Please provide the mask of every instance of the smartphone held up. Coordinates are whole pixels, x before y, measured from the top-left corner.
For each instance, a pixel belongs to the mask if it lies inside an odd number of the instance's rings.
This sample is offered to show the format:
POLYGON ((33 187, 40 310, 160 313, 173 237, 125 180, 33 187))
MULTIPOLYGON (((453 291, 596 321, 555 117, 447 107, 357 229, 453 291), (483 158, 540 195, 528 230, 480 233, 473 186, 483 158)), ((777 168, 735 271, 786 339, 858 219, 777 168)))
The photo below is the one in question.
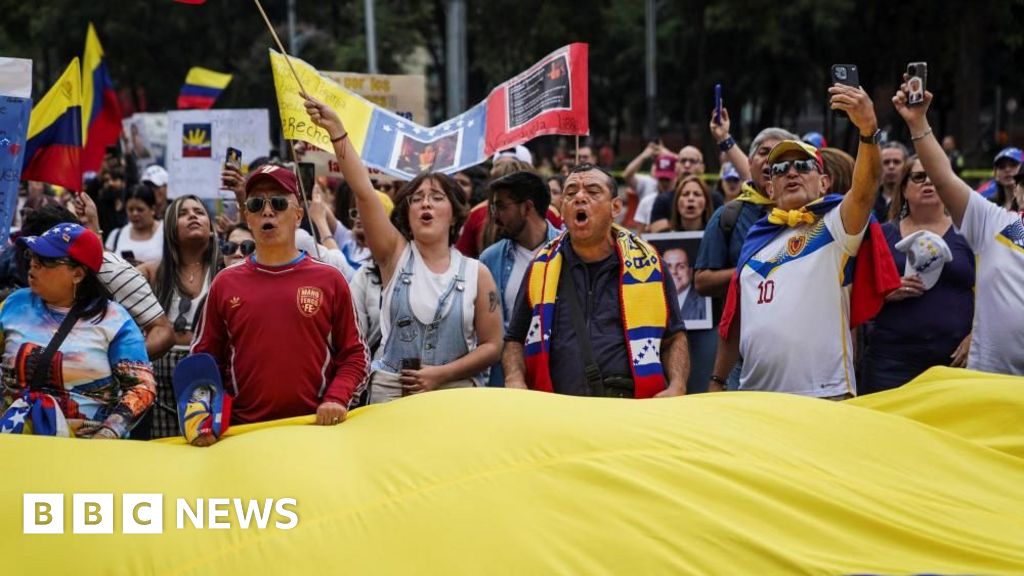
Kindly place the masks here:
POLYGON ((907 65, 906 80, 906 84, 907 88, 906 93, 908 106, 917 106, 923 104, 925 99, 925 91, 927 87, 927 62, 912 62, 907 65))
MULTIPOLYGON (((858 67, 856 65, 850 64, 835 64, 831 66, 830 74, 833 85, 838 84, 855 87, 860 87, 858 67)), ((845 112, 835 109, 833 115, 839 117, 848 116, 845 112)))

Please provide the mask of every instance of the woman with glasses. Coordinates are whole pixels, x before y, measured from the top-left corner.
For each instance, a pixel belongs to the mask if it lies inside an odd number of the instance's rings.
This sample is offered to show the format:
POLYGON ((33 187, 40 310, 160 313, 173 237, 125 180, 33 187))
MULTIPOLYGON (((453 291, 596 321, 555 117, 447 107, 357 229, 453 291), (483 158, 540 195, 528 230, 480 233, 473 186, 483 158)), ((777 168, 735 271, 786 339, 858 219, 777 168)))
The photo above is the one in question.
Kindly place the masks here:
POLYGON ((919 159, 913 155, 906 163, 901 179, 891 202, 889 220, 882 228, 899 273, 903 274, 902 286, 886 297, 885 304, 867 333, 862 377, 858 379, 858 394, 865 394, 899 387, 934 365, 965 366, 970 345, 974 305, 975 260, 967 242, 956 230, 951 219, 919 159), (953 259, 943 264, 939 261, 943 243, 953 259), (920 241, 907 240, 922 245, 915 254, 912 244, 900 242, 916 234, 920 241), (941 238, 941 243, 925 232, 941 238))
POLYGON ((370 402, 374 403, 443 388, 477 386, 482 384, 480 374, 499 360, 502 346, 502 322, 496 285, 488 269, 457 251, 453 246, 466 216, 465 194, 449 176, 437 173, 421 173, 395 195, 395 207, 389 221, 385 208, 372 187, 367 170, 349 142, 346 130, 337 114, 323 103, 307 97, 306 108, 314 122, 329 133, 345 179, 352 188, 370 251, 381 272, 383 295, 381 310, 381 336, 384 343, 380 357, 372 366, 370 402))
POLYGON ((161 438, 179 434, 172 383, 173 371, 180 359, 187 355, 193 336, 193 325, 201 304, 221 263, 221 256, 212 221, 202 201, 194 195, 186 195, 173 199, 165 212, 163 242, 164 259, 158 264, 150 263, 140 266, 140 271, 146 276, 172 324, 175 332, 175 344, 169 353, 155 363, 158 390, 157 405, 152 416, 152 438, 161 438))
POLYGON ((253 235, 246 223, 242 222, 234 225, 228 230, 225 241, 221 245, 221 250, 223 258, 223 267, 226 268, 244 259, 255 251, 255 243, 253 235))
POLYGON ((156 219, 155 207, 157 202, 154 190, 150 185, 143 183, 132 187, 125 196, 125 209, 129 222, 121 228, 115 230, 107 237, 106 248, 136 265, 143 262, 158 262, 162 259, 163 223, 156 219))
POLYGON ((97 276, 103 261, 103 249, 99 236, 77 224, 62 223, 41 235, 20 238, 18 242, 28 260, 28 287, 14 291, 0 307, 0 329, 2 333, 3 395, 0 406, 0 433, 26 433, 106 439, 127 437, 154 401, 155 385, 142 334, 129 313, 111 299, 97 276))

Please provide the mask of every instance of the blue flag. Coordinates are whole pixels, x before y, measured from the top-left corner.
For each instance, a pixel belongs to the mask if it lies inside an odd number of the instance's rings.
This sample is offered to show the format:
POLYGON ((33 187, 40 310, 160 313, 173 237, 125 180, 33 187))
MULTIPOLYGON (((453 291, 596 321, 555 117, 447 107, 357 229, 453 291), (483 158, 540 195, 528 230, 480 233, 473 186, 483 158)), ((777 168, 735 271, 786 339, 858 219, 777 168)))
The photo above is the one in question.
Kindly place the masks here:
POLYGON ((31 99, 6 96, 0 98, 0 246, 6 246, 14 213, 17 207, 18 191, 32 103, 31 99))

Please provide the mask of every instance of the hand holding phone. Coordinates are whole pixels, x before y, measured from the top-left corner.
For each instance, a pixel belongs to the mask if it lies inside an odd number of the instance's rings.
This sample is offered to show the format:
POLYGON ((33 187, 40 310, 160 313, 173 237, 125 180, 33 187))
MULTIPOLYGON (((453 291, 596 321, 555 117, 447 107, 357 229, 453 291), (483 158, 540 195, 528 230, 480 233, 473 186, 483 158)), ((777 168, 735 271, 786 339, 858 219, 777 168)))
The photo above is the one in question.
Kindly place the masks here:
POLYGON ((927 62, 912 62, 907 65, 906 80, 907 92, 907 106, 918 106, 924 103, 927 78, 927 62))
POLYGON ((722 93, 721 84, 716 84, 714 88, 714 101, 715 113, 714 120, 715 124, 721 125, 722 119, 722 93))
MULTIPOLYGON (((850 64, 834 64, 831 68, 831 76, 832 84, 840 84, 855 87, 860 87, 859 77, 859 73, 856 65, 850 64)), ((846 113, 840 110, 834 109, 832 113, 836 116, 846 116, 846 113)))

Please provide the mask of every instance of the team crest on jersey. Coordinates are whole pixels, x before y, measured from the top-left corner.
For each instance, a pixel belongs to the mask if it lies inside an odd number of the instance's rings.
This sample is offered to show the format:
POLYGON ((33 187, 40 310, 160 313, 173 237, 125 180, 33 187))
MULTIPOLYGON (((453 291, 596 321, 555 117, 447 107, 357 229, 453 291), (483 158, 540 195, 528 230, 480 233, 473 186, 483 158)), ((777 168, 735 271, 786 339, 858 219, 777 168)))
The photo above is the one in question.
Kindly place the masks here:
POLYGON ((300 287, 297 292, 297 303, 300 313, 307 317, 312 317, 317 314, 323 302, 323 292, 320 288, 314 287, 300 287))
POLYGON ((807 238, 806 235, 800 234, 789 238, 787 245, 787 254, 791 257, 796 257, 801 253, 806 246, 807 242, 807 238))

